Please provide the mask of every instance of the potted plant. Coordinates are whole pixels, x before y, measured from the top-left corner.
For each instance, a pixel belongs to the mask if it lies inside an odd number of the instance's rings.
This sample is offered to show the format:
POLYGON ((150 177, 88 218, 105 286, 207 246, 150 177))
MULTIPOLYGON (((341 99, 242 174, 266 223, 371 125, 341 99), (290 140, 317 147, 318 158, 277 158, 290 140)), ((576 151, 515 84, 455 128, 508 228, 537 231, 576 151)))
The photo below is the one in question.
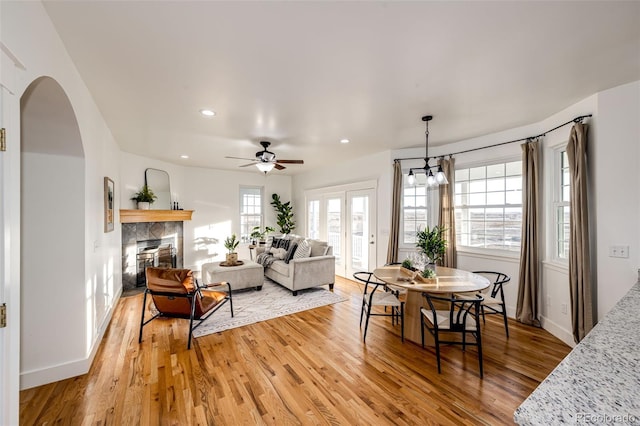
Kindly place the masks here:
POLYGON ((131 200, 136 201, 138 209, 149 210, 150 206, 157 198, 157 197, 149 187, 145 183, 139 192, 135 193, 131 200))
POLYGON ((427 265, 424 270, 431 269, 435 272, 435 266, 436 262, 440 261, 444 255, 446 247, 446 242, 443 236, 445 229, 435 225, 432 229, 426 228, 418 231, 416 235, 416 245, 427 258, 427 265))
POLYGON ((409 258, 406 258, 401 264, 400 271, 402 274, 407 276, 411 278, 412 279, 415 277, 416 273, 416 268, 415 268, 413 260, 409 258))
POLYGON ((430 265, 425 265, 425 269, 417 273, 415 278, 419 282, 433 284, 438 284, 438 279, 436 275, 435 269, 431 269, 430 265))
POLYGON ((232 236, 226 238, 224 242, 224 247, 229 251, 226 255, 226 265, 233 265, 237 264, 237 254, 235 251, 240 242, 237 238, 235 234, 232 234, 232 236))
POLYGON ((282 203, 279 196, 276 193, 272 194, 272 199, 271 204, 275 209, 277 213, 277 224, 280 228, 280 232, 284 234, 291 233, 295 228, 295 223, 293 219, 293 210, 290 202, 282 203))
POLYGON ((275 228, 267 226, 262 232, 260 226, 255 226, 252 230, 250 236, 253 240, 253 245, 256 245, 257 242, 264 243, 267 234, 275 231, 275 228))

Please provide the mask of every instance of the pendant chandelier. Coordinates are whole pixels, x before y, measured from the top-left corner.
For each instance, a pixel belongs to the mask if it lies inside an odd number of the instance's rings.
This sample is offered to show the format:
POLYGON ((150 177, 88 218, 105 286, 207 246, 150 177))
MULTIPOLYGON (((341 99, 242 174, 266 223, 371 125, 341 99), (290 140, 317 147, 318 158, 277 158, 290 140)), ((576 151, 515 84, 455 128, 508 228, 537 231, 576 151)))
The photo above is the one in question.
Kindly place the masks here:
POLYGON ((428 158, 428 139, 429 135, 428 124, 433 118, 430 114, 422 117, 422 121, 424 121, 426 126, 425 137, 425 155, 424 159, 425 165, 420 168, 411 168, 407 180, 410 185, 414 185, 416 181, 415 173, 426 173, 426 183, 428 187, 437 186, 449 183, 442 169, 441 165, 433 166, 429 166, 429 160, 437 158, 435 157, 428 158), (437 170, 434 175, 433 169, 437 169, 437 170))

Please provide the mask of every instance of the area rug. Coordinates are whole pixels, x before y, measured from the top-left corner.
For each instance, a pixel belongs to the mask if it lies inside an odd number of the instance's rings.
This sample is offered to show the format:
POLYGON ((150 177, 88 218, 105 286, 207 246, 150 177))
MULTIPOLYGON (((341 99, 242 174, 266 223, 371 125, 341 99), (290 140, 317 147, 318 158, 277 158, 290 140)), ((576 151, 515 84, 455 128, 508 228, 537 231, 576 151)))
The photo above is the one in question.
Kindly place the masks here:
POLYGON ((321 287, 317 287, 298 291, 298 296, 293 296, 291 291, 275 283, 266 277, 261 292, 254 289, 233 292, 233 297, 234 318, 230 317, 228 303, 195 330, 192 334, 197 337, 251 324, 323 306, 345 301, 348 299, 321 287))

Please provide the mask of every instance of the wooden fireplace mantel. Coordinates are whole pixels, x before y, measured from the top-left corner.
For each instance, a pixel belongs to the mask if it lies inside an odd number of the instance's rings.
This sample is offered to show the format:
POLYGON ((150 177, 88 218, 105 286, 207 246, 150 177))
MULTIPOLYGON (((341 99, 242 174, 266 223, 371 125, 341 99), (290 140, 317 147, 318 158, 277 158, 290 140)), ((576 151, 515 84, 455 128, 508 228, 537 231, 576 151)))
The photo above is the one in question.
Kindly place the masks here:
POLYGON ((120 223, 162 222, 181 221, 187 221, 192 219, 193 210, 126 210, 120 209, 120 223))

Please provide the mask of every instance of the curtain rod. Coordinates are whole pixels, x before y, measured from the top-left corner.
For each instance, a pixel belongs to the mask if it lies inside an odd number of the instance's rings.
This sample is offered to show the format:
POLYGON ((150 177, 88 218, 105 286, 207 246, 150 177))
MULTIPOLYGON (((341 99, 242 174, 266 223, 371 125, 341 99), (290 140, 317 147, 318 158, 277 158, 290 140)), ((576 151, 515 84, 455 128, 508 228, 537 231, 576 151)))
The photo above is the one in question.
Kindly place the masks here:
MULTIPOLYGON (((494 144, 486 146, 475 148, 470 149, 437 156, 429 157, 427 158, 443 158, 447 156, 451 156, 485 149, 495 147, 512 143, 525 141, 542 137, 551 132, 559 129, 571 123, 576 123, 580 122, 585 118, 592 117, 592 114, 588 114, 586 115, 582 115, 575 118, 557 126, 538 135, 494 144)), ((411 160, 420 160, 425 158, 423 157, 413 157, 409 158, 400 158, 394 159, 394 161, 411 160)))

